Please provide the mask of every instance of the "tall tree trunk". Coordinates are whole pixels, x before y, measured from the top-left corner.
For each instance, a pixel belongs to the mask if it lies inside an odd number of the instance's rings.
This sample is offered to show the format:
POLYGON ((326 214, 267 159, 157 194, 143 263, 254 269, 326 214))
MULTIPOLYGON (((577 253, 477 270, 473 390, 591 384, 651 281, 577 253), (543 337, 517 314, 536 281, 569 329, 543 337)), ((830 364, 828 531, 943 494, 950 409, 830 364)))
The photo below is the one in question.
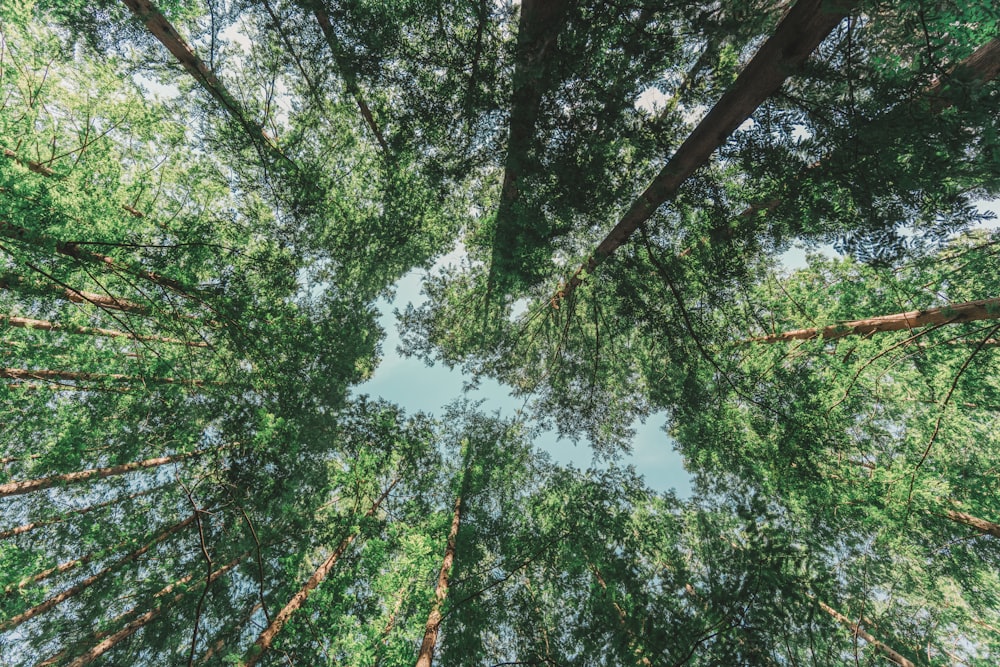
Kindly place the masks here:
POLYGON ((11 584, 5 587, 3 593, 6 596, 25 587, 42 581, 55 574, 60 574, 86 564, 97 558, 101 557, 120 548, 129 544, 129 540, 125 540, 104 550, 92 552, 79 558, 69 560, 25 578, 15 584, 11 584))
POLYGON ((949 98, 941 96, 947 88, 955 84, 961 85, 968 82, 983 83, 991 81, 1000 75, 1000 37, 994 37, 991 41, 978 48, 974 53, 954 67, 946 76, 937 79, 923 94, 923 98, 929 101, 931 112, 940 112, 950 107, 953 103, 949 98))
POLYGON ((887 658, 901 667, 915 667, 914 663, 893 649, 881 642, 859 627, 860 626, 830 607, 822 601, 818 601, 820 608, 824 611, 843 624, 850 628, 855 635, 864 639, 867 643, 887 657, 887 658))
POLYGON ((746 342, 775 343, 796 340, 808 340, 822 337, 826 340, 839 338, 852 335, 867 335, 882 332, 906 330, 932 325, 960 323, 1000 318, 1000 297, 986 299, 921 310, 910 311, 865 319, 848 321, 825 327, 794 330, 752 339, 746 342))
POLYGON ((125 565, 135 560, 147 552, 158 543, 194 522, 196 517, 193 513, 190 517, 161 531, 142 547, 128 554, 106 568, 84 579, 73 586, 35 606, 7 620, 0 623, 0 630, 8 630, 30 619, 51 609, 67 599, 81 592, 111 573, 115 572, 125 565))
MULTIPOLYGON (((464 96, 464 111, 466 124, 470 123, 475 96, 474 91, 478 83, 482 53, 484 32, 488 21, 490 8, 486 0, 479 0, 477 7, 477 26, 474 40, 475 44, 469 68, 470 72, 467 86, 464 96)), ((467 132, 470 132, 467 125, 467 132)))
POLYGON ((54 176, 54 171, 48 167, 35 161, 20 159, 15 151, 14 151, 5 147, 2 150, 2 154, 6 157, 11 159, 18 163, 27 167, 32 172, 48 177, 54 176))
POLYGON ((384 153, 388 154, 389 148, 361 92, 355 70, 334 30, 330 19, 323 6, 323 0, 312 0, 313 12, 344 80, 347 91, 354 99, 362 116, 384 153))
POLYGON ((149 342, 157 342, 182 345, 192 347, 208 347, 208 343, 201 341, 187 341, 166 337, 147 335, 140 335, 116 330, 101 328, 69 325, 69 326, 49 321, 0 314, 0 324, 6 324, 12 327, 26 328, 82 335, 88 335, 108 337, 120 337, 128 339, 149 342))
POLYGON ((68 300, 75 303, 88 303, 103 309, 148 315, 151 311, 148 307, 127 300, 64 286, 51 284, 45 284, 29 280, 15 274, 9 273, 0 275, 0 289, 7 289, 13 291, 22 291, 28 294, 45 296, 55 291, 68 300))
MULTIPOLYGON (((973 81, 985 84, 1000 75, 1000 38, 994 38, 958 64, 945 76, 936 80, 934 84, 924 90, 919 99, 925 101, 933 113, 939 113, 952 105, 952 101, 940 94, 955 81, 973 81)), ((733 224, 728 221, 720 221, 701 242, 707 244, 715 240, 730 240, 741 234, 753 234, 761 215, 773 212, 784 201, 779 197, 773 197, 765 201, 749 206, 737 215, 733 224)), ((900 119, 900 114, 910 113, 910 106, 903 105, 872 122, 882 126, 909 121, 900 119)), ((800 181, 835 158, 837 153, 833 152, 803 168, 792 180, 800 181)), ((693 247, 688 247, 679 254, 686 256, 692 251, 693 247)))
POLYGON ((10 223, 0 220, 0 235, 25 243, 45 248, 54 248, 56 253, 85 262, 98 265, 110 270, 140 278, 185 296, 194 296, 198 290, 149 270, 133 267, 111 257, 83 249, 79 243, 57 241, 47 236, 10 223))
MULTIPOLYGON (((56 174, 52 169, 38 162, 30 160, 26 160, 19 157, 16 152, 5 147, 0 150, 0 152, 5 156, 26 167, 31 171, 46 177, 51 177, 56 174)), ((145 214, 128 204, 123 204, 122 209, 130 213, 133 217, 140 218, 144 218, 145 214)))
POLYGON ((216 76, 198 56, 167 19, 150 0, 121 0, 143 23, 149 31, 176 59, 201 86, 215 99, 219 102, 255 143, 261 143, 272 156, 287 161, 291 161, 279 149, 263 129, 248 117, 244 108, 223 85, 216 76))
POLYGON ((572 276, 564 288, 553 297, 552 305, 557 308, 560 301, 569 296, 582 281, 585 273, 591 272, 624 243, 661 205, 675 196, 680 186, 700 167, 707 162, 711 155, 756 109, 762 102, 772 95, 838 24, 856 4, 854 0, 836 3, 835 7, 822 0, 799 0, 779 24, 774 33, 761 47, 730 88, 693 131, 643 193, 637 198, 608 235, 597 247, 590 257, 572 276))
POLYGON ((990 535, 996 538, 1000 538, 1000 524, 979 518, 966 513, 954 510, 948 510, 945 515, 948 518, 953 521, 970 527, 986 535, 990 535))
POLYGON ((407 582, 401 590, 397 594, 395 603, 385 626, 382 631, 380 640, 375 648, 375 653, 373 661, 373 667, 379 667, 382 663, 384 651, 389 642, 392 631, 394 629, 397 617, 407 596, 412 587, 412 582, 407 582))
POLYGON ((519 195, 518 181, 527 168, 546 79, 546 69, 571 0, 523 0, 520 9, 515 67, 513 75, 513 86, 505 166, 499 205, 496 218, 496 232, 493 246, 491 274, 498 269, 502 271, 512 262, 518 234, 515 205, 519 195))
POLYGON ((95 382, 128 383, 140 385, 172 385, 203 386, 209 383, 201 379, 184 379, 169 377, 148 377, 117 374, 65 371, 42 369, 0 368, 0 379, 22 380, 40 380, 60 382, 95 382))
MULTIPOLYGON (((153 601, 168 594, 177 587, 185 585, 194 578, 194 574, 188 574, 168 585, 152 596, 153 601)), ((66 648, 42 661, 36 664, 35 667, 49 667, 57 664, 63 661, 70 649, 66 648)), ((134 607, 115 617, 112 622, 117 623, 136 615, 138 611, 138 607, 134 607)), ((99 641, 111 635, 115 632, 109 629, 97 632, 90 636, 89 641, 99 641)))
POLYGON ((139 492, 138 492, 122 498, 117 498, 94 505, 75 510, 72 510, 61 516, 26 523, 4 531, 0 531, 0 540, 5 539, 39 528, 65 521, 72 515, 80 515, 101 509, 105 507, 144 496, 162 490, 165 486, 159 486, 139 492))
MULTIPOLYGON (((68 663, 67 667, 82 667, 92 662, 113 648, 119 643, 147 625, 154 620, 164 611, 180 601, 190 592, 186 591, 177 594, 172 599, 165 602, 132 621, 120 630, 112 634, 106 634, 104 639, 92 647, 85 653, 68 663)), ((251 551, 247 551, 212 573, 207 582, 210 584, 233 569, 249 555, 251 551)), ((166 588, 154 597, 160 597, 180 583, 178 582, 166 588)), ((190 575, 185 578, 185 583, 192 579, 194 575, 190 575)))
MULTIPOLYGON (((337 547, 319 566, 305 584, 278 613, 265 630, 261 632, 254 645, 250 650, 253 654, 247 657, 246 667, 253 667, 271 646, 274 640, 292 615, 304 605, 312 591, 320 585, 340 558, 354 541, 358 537, 358 533, 352 533, 343 539, 337 547)), ((370 517, 374 515, 399 481, 397 476, 363 516, 370 517)))
POLYGON ((457 541, 463 508, 463 500, 466 489, 466 481, 468 477, 468 466, 463 475, 462 489, 456 499, 450 529, 447 537, 446 548, 435 590, 435 601, 427 620, 423 638, 416 663, 416 667, 431 667, 435 648, 442 618, 442 608, 448 594, 451 570, 455 555, 457 541))
POLYGON ((0 498, 24 494, 46 489, 56 486, 77 483, 93 479, 102 479, 142 469, 151 468, 182 461, 192 457, 200 456, 210 450, 204 449, 189 452, 148 459, 141 461, 95 469, 91 469, 30 480, 17 481, 0 484, 0 498))
POLYGON ((104 295, 82 290, 52 286, 57 291, 61 293, 70 301, 76 303, 87 303, 106 310, 114 310, 147 315, 151 312, 148 307, 131 301, 108 295, 104 295))

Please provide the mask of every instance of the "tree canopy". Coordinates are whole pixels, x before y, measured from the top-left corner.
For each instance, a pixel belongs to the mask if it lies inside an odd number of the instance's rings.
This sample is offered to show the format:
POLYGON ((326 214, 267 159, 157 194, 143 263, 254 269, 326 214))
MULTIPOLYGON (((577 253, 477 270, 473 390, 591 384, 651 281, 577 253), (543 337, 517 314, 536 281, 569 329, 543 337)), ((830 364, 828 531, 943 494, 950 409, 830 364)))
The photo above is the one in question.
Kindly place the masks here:
POLYGON ((995 665, 1000 659, 1000 238, 985 203, 1000 197, 1000 12, 994 2, 839 0, 677 2, 562 0, 4 0, 0 9, 0 665, 833 665, 995 665), (413 413, 355 388, 378 371, 384 338, 377 306, 412 269, 426 269, 425 302, 400 314, 403 353, 501 383, 526 402, 524 412, 508 417, 458 396, 441 415, 413 413), (693 479, 692 497, 653 491, 638 470, 623 464, 636 420, 666 414, 665 429, 693 479), (546 427, 594 449, 591 467, 556 464, 536 443, 546 427), (457 250, 463 261, 444 268, 434 262, 457 250))

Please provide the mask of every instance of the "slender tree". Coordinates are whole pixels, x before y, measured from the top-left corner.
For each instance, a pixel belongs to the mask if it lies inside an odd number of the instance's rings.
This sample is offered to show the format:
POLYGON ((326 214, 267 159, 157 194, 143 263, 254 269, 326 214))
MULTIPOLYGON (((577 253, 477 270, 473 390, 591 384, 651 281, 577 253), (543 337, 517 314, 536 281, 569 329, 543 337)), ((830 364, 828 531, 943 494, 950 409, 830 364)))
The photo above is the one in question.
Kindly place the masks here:
POLYGON ((348 93, 352 96, 365 122, 384 153, 389 153, 389 147, 371 111, 362 94, 353 65, 348 54, 337 36, 329 16, 323 6, 323 0, 310 0, 313 5, 313 13, 321 29, 343 79, 348 93))
MULTIPOLYGON (((340 543, 321 564, 303 586, 281 610, 261 633, 251 649, 252 653, 247 662, 248 667, 255 665, 264 653, 270 648, 276 637, 290 617, 305 604, 311 592, 323 582, 329 572, 358 536, 358 533, 352 533, 343 539, 340 543)), ((365 518, 373 516, 379 509, 399 480, 396 478, 364 514, 365 518)))
POLYGON ((590 273, 646 222, 657 208, 675 196, 680 187, 760 104, 777 90, 793 71, 846 16, 841 6, 837 12, 821 6, 820 2, 800 1, 785 16, 774 33, 749 62, 731 87, 689 136, 643 193, 636 199, 605 239, 599 244, 585 264, 574 273, 557 295, 554 304, 570 295, 583 280, 582 276, 590 273))
MULTIPOLYGON (((446 546, 435 588, 434 603, 427 620, 416 663, 417 667, 430 667, 433 661, 434 652, 442 620, 442 608, 447 598, 452 567, 455 558, 457 541, 461 521, 463 496, 461 492, 456 498, 452 519, 447 537, 446 546)), ((463 472, 463 491, 465 486, 464 480, 466 476, 463 472)))
POLYGON ((180 462, 193 457, 202 455, 208 450, 196 450, 171 455, 158 457, 135 462, 86 470, 43 478, 6 483, 0 486, 0 497, 25 494, 47 489, 57 485, 61 485, 84 482, 93 479, 102 479, 113 476, 121 475, 138 470, 152 468, 180 462))
POLYGON ((825 327, 793 330, 754 339, 750 342, 772 343, 814 339, 818 338, 831 339, 854 335, 869 335, 881 332, 910 330, 928 326, 978 321, 1000 317, 1000 299, 992 298, 939 307, 881 316, 859 320, 853 320, 825 327))
POLYGON ((178 523, 169 526, 155 534, 152 539, 142 546, 119 559, 111 565, 84 579, 45 601, 3 621, 0 625, 0 629, 8 630, 38 615, 46 612, 91 586, 142 556, 157 544, 192 524, 196 518, 192 515, 178 523))
POLYGON ((185 69, 241 126, 248 135, 274 155, 282 159, 287 159, 281 152, 272 138, 263 133, 260 126, 251 120, 242 106, 222 84, 217 77, 196 54, 168 20, 150 0, 122 0, 125 4, 156 38, 177 60, 185 69))

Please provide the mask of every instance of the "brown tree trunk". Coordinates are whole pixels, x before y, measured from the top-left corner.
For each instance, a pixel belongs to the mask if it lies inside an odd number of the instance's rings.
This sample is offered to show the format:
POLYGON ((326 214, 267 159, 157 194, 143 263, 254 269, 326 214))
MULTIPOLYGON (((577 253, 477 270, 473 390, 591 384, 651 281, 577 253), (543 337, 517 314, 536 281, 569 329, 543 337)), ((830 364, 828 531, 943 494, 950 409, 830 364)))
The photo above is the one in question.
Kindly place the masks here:
MULTIPOLYGON (((203 656, 197 661, 200 663, 208 663, 213 656, 223 650, 227 642, 227 636, 223 635, 210 645, 203 656)), ((236 632, 238 637, 239 632, 262 607, 262 603, 256 603, 233 627, 225 628, 223 631, 236 632)))
POLYGON ((756 109, 764 100, 771 96, 839 23, 856 3, 852 0, 836 3, 835 7, 822 0, 799 0, 778 25, 774 33, 761 47, 730 88, 693 131, 643 193, 635 201, 587 261, 572 276, 565 287, 552 298, 554 308, 582 282, 584 274, 591 272, 625 242, 640 226, 646 222, 658 207, 675 196, 681 184, 709 159, 711 155, 756 109))
POLYGON ((984 83, 992 80, 1000 75, 1000 37, 995 37, 989 42, 980 47, 971 55, 956 66, 944 77, 937 79, 925 92, 923 97, 929 101, 931 112, 941 112, 952 105, 952 101, 941 95, 950 86, 969 82, 984 83))
POLYGON ((986 535, 990 535, 996 538, 1000 538, 1000 524, 979 518, 966 513, 954 510, 948 510, 945 516, 953 521, 970 527, 986 535))
POLYGON ((9 149, 5 147, 1 151, 4 156, 13 160, 16 162, 25 166, 32 172, 48 177, 54 175, 53 170, 46 166, 34 161, 28 160, 21 160, 18 156, 15 151, 9 149))
MULTIPOLYGON (((475 45, 472 55, 469 68, 470 73, 464 97, 465 123, 470 123, 474 99, 474 89, 478 82, 482 57, 484 31, 487 25, 490 10, 486 0, 479 0, 477 7, 477 26, 474 41, 475 45)), ((466 124, 466 132, 471 135, 471 132, 466 124)))
POLYGON ((373 667, 379 667, 382 663, 384 650, 388 645, 390 636, 395 625, 396 619, 409 592, 412 587, 412 582, 407 582, 401 590, 397 594, 395 603, 385 626, 382 631, 380 640, 375 648, 375 653, 373 661, 373 667))
POLYGON ((1000 297, 980 300, 921 310, 910 311, 865 319, 849 321, 825 327, 794 330, 768 336, 751 339, 746 342, 775 343, 796 340, 808 340, 822 337, 825 341, 852 335, 867 335, 882 332, 906 330, 932 325, 960 323, 1000 318, 1000 297))
POLYGON ((93 479, 100 479, 115 476, 142 469, 151 468, 182 461, 189 458, 201 455, 210 450, 198 450, 194 451, 101 468, 85 470, 29 480, 10 482, 0 485, 0 498, 24 494, 46 489, 58 485, 77 483, 93 479))
POLYGON ((176 385, 201 386, 212 384, 200 379, 193 379, 189 380, 169 377, 153 377, 133 376, 121 374, 113 374, 36 369, 0 368, 0 379, 23 380, 40 380, 60 382, 97 382, 128 383, 140 385, 176 385))
POLYGON ((523 0, 520 9, 515 67, 513 75, 513 86, 505 166, 500 200, 496 220, 496 233, 493 245, 492 271, 512 262, 512 245, 518 241, 514 205, 519 196, 518 182, 528 163, 546 79, 546 69, 570 0, 523 0))
POLYGON ((150 309, 146 306, 112 296, 99 294, 83 290, 78 290, 56 286, 51 287, 61 293, 70 301, 76 303, 87 303, 103 309, 134 313, 146 315, 150 314, 150 309))
POLYGON ((86 578, 75 585, 35 606, 1 623, 0 630, 8 630, 30 619, 51 609, 67 599, 79 593, 118 569, 140 557, 158 543, 194 522, 196 517, 192 513, 190 517, 159 532, 154 538, 138 549, 121 558, 110 566, 86 578))
POLYGON ((820 608, 837 620, 851 629, 855 636, 861 637, 870 645, 900 667, 915 667, 914 663, 893 649, 876 639, 849 619, 827 605, 823 601, 818 601, 820 608))
POLYGON ((123 498, 118 498, 80 509, 69 511, 64 515, 38 521, 29 522, 8 530, 0 531, 0 540, 5 539, 39 528, 65 521, 72 515, 82 515, 115 504, 147 495, 163 489, 163 485, 150 489, 132 494, 123 498))
POLYGON ((113 310, 148 315, 150 311, 148 307, 123 299, 58 285, 44 284, 29 280, 15 274, 0 274, 0 289, 7 289, 13 291, 22 291, 30 294, 45 295, 57 292, 70 301, 76 303, 88 303, 106 310, 113 310))
POLYGON ((85 262, 102 266, 108 269, 137 277, 184 295, 193 295, 196 291, 175 280, 167 278, 151 271, 127 266, 122 262, 110 257, 81 248, 79 243, 61 242, 19 226, 0 220, 0 235, 26 243, 47 248, 54 247, 57 253, 85 262))
MULTIPOLYGON (((113 648, 119 643, 147 625, 158 617, 162 612, 183 599, 187 595, 188 591, 180 593, 129 623, 122 629, 112 634, 103 633, 104 639, 68 664, 67 667, 82 667, 92 662, 113 648)), ((210 584, 233 569, 249 555, 250 551, 247 551, 212 573, 207 583, 210 584)), ((190 581, 194 575, 189 575, 181 581, 171 585, 159 592, 153 597, 161 597, 177 586, 190 581)))
POLYGON ((279 149, 261 127, 249 119, 243 107, 222 84, 216 76, 198 56, 167 19, 150 0, 123 0, 124 4, 143 22, 149 31, 176 59, 201 86, 226 109, 231 116, 255 142, 263 140, 263 146, 274 156, 283 160, 288 159, 279 149))
MULTIPOLYGON (((270 647, 278 634, 291 616, 304 605, 312 591, 326 578, 332 568, 357 537, 359 533, 352 533, 343 539, 337 547, 319 566, 305 584, 291 599, 274 618, 269 625, 259 636, 251 650, 252 655, 248 656, 246 667, 253 667, 270 647)), ((396 477, 363 516, 368 517, 373 516, 398 482, 400 478, 396 477)))
MULTIPOLYGON (((924 90, 920 98, 928 103, 932 113, 938 113, 951 106, 951 101, 940 94, 955 81, 976 81, 982 83, 988 82, 1000 75, 1000 38, 995 38, 982 46, 952 69, 946 77, 939 79, 931 86, 924 90)), ((740 234, 753 234, 757 227, 756 222, 761 215, 773 212, 782 202, 781 197, 774 197, 768 200, 749 206, 736 217, 734 225, 725 222, 716 226, 701 242, 708 244, 715 240, 729 240, 740 234)), ((835 157, 835 153, 831 153, 805 167, 793 180, 798 181, 825 165, 835 157)), ((898 115, 902 111, 890 112, 875 122, 881 125, 900 122, 898 115)), ((688 247, 679 254, 686 257, 694 247, 688 247)))
POLYGON ((348 92, 354 99, 362 116, 384 153, 390 152, 388 146, 361 92, 353 66, 348 60, 342 45, 337 37, 330 20, 322 5, 322 0, 314 0, 314 15, 319 24, 343 78, 348 92))
MULTIPOLYGON (((25 166, 32 172, 48 177, 52 177, 55 173, 52 169, 42 164, 35 161, 21 159, 14 151, 5 147, 0 149, 0 153, 16 162, 25 166)), ((130 213, 134 217, 143 219, 146 215, 129 205, 123 203, 122 209, 130 213)))
POLYGON ((435 648, 442 618, 441 610, 447 597, 449 585, 451 568, 455 557, 456 544, 461 521, 463 496, 461 492, 456 499, 453 516, 446 544, 446 548, 435 591, 435 601, 426 623, 424 635, 416 663, 416 667, 431 667, 435 648))
POLYGON ((109 393, 129 393, 133 391, 130 387, 89 387, 81 385, 47 384, 16 381, 5 384, 6 389, 28 391, 40 391, 45 390, 53 392, 68 392, 83 391, 92 392, 97 391, 109 393))
MULTIPOLYGON (((152 596, 154 600, 168 594, 177 587, 185 585, 194 578, 194 574, 189 574, 174 582, 168 585, 152 596)), ((69 650, 68 648, 60 651, 35 665, 35 667, 48 667, 56 665, 64 659, 69 650)), ((112 622, 117 623, 135 615, 138 609, 134 607, 114 618, 112 622)), ((93 634, 89 639, 91 641, 98 641, 113 634, 113 630, 104 630, 93 634)))
POLYGON ((169 344, 177 344, 192 347, 207 347, 208 343, 201 341, 187 341, 166 337, 146 335, 139 335, 110 329, 80 326, 68 326, 48 321, 0 314, 0 324, 6 323, 8 326, 83 335, 90 335, 108 337, 120 337, 132 340, 151 342, 159 342, 169 344))
POLYGON ((99 557, 106 555, 108 551, 113 551, 129 544, 129 540, 124 540, 104 551, 92 552, 79 558, 66 561, 56 566, 47 569, 25 578, 15 584, 11 584, 6 587, 3 592, 5 596, 9 595, 15 591, 20 590, 27 586, 40 582, 55 574, 60 574, 86 564, 99 557))

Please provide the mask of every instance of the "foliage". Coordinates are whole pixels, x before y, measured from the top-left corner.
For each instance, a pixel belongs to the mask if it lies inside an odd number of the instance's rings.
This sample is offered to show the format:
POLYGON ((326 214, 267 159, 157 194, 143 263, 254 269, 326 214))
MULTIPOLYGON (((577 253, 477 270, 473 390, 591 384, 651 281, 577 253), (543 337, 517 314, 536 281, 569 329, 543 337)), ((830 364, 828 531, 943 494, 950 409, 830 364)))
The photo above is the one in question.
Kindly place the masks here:
POLYGON ((429 643, 439 664, 651 665, 788 664, 995 664, 1000 653, 1000 499, 997 495, 997 238, 976 203, 998 193, 998 16, 993 2, 717 3, 251 0, 84 2, 13 0, 0 4, 0 663, 406 665, 429 643), (612 252, 592 247, 624 215, 653 201, 643 193, 737 78, 788 12, 849 11, 807 61, 730 134, 715 153, 612 252), (457 248, 464 261, 427 277, 425 304, 402 313, 406 352, 501 381, 526 403, 532 421, 502 418, 459 400, 436 419, 351 392, 377 370, 382 337, 375 304, 402 276, 457 248), (619 464, 636 420, 661 412, 695 482, 693 498, 652 492, 637 471, 619 464), (533 444, 543 426, 593 446, 599 466, 586 470, 555 464, 533 444), (782 332, 833 326, 876 317, 868 335, 778 336, 782 332), (886 316, 912 311, 945 313, 932 326, 882 330, 886 316), (781 263, 793 243, 843 251, 815 253, 792 272, 781 263), (948 316, 958 304, 985 299, 977 322, 948 316))

